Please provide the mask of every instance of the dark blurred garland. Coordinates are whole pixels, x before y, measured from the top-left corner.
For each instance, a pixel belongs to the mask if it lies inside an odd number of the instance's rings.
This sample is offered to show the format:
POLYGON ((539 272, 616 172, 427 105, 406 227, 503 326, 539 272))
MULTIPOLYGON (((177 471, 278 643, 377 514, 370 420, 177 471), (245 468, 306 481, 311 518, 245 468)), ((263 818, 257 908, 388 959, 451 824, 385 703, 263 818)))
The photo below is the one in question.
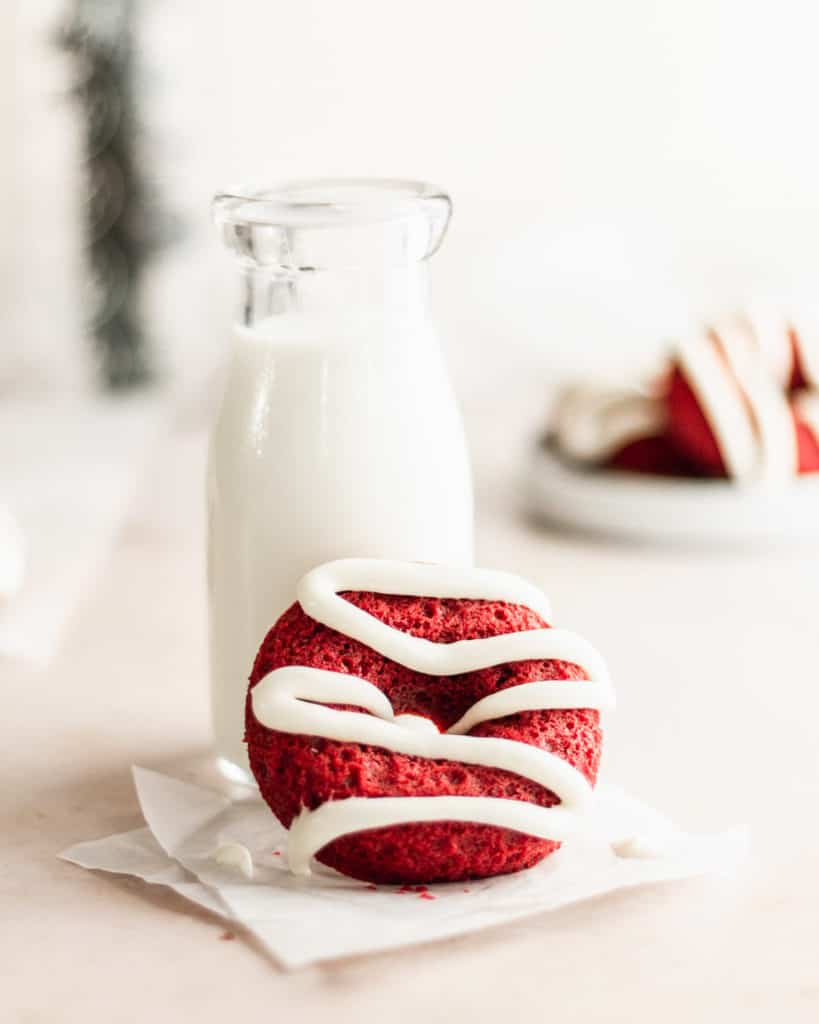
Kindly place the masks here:
POLYGON ((138 108, 138 83, 135 71, 133 32, 139 0, 73 0, 73 12, 58 36, 61 45, 73 58, 78 72, 72 92, 79 102, 83 123, 87 199, 85 209, 89 293, 86 300, 89 326, 98 352, 103 379, 110 389, 127 389, 151 379, 151 361, 141 316, 139 289, 143 272, 150 258, 177 234, 175 223, 162 209, 140 163, 138 108))

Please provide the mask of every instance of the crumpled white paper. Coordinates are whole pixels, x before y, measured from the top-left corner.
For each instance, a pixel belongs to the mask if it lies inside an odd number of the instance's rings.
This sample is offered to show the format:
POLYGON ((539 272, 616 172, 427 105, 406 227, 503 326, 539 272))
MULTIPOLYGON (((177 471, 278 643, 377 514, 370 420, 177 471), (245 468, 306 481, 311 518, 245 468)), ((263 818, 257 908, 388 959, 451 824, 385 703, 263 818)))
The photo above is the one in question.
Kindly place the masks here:
POLYGON ((249 929, 284 968, 296 968, 320 961, 442 939, 557 908, 618 889, 714 873, 732 875, 747 855, 748 837, 743 828, 707 837, 682 834, 662 815, 612 785, 598 785, 599 807, 614 834, 662 837, 663 856, 619 856, 606 841, 585 838, 566 843, 559 852, 530 870, 489 880, 425 887, 375 886, 349 879, 317 864, 311 878, 293 877, 287 869, 287 834, 260 798, 233 802, 222 794, 152 771, 134 767, 134 782, 147 827, 74 846, 60 857, 86 868, 133 875, 150 883, 166 885, 188 899, 249 929), (246 877, 243 849, 252 857, 252 877, 246 877))

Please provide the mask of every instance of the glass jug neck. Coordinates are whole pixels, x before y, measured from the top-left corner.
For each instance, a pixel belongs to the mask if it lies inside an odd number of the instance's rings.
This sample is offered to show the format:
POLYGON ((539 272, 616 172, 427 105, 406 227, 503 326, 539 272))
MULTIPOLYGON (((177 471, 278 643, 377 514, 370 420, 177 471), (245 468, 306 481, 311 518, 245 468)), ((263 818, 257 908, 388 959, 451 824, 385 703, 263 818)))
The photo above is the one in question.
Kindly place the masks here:
POLYGON ((337 318, 424 319, 428 313, 428 275, 425 261, 402 265, 360 268, 278 270, 272 272, 271 268, 245 267, 242 271, 242 287, 239 317, 241 324, 252 326, 270 318, 286 314, 319 314, 337 318))
POLYGON ((393 319, 427 315, 426 263, 442 243, 451 213, 450 197, 437 186, 409 179, 307 179, 268 187, 244 186, 217 194, 213 206, 214 220, 224 243, 240 262, 243 285, 241 319, 246 325, 283 314, 306 313, 349 319, 362 315, 393 319))

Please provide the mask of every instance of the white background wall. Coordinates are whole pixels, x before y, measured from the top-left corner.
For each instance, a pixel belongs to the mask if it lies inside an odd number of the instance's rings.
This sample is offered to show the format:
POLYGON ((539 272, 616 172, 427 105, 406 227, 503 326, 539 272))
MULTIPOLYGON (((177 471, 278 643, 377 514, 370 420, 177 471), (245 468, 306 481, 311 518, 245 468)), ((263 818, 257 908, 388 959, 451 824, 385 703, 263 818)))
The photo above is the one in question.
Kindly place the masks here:
MULTIPOLYGON (((222 283, 230 271, 218 258, 206 220, 207 199, 217 185, 237 179, 337 174, 420 176, 446 184, 457 201, 452 233, 436 261, 435 281, 440 307, 451 331, 450 357, 462 391, 481 399, 505 374, 517 382, 588 363, 613 364, 644 357, 691 315, 735 304, 746 295, 798 285, 809 292, 819 265, 819 152, 815 107, 819 96, 818 9, 810 0, 617 0, 505 0, 502 4, 465 0, 298 0, 142 0, 149 158, 169 200, 190 220, 190 241, 157 263, 148 294, 166 367, 195 384, 224 351, 222 283)), ((77 296, 76 163, 70 113, 58 97, 66 63, 43 40, 61 5, 53 0, 20 0, 4 1, 0 58, 12 49, 17 57, 15 104, 0 108, 0 142, 16 172, 0 208, 7 226, 5 252, 21 253, 16 304, 0 293, 17 326, 7 352, 30 368, 49 364, 54 378, 77 378, 83 350, 73 299, 77 296)))

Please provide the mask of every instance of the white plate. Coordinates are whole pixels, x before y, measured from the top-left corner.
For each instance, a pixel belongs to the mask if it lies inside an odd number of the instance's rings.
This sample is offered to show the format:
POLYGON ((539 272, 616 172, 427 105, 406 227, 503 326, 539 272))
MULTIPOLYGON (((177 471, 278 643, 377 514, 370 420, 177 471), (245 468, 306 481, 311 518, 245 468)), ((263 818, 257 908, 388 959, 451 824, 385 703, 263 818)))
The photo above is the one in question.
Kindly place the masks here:
POLYGON ((787 488, 769 489, 738 485, 729 481, 681 479, 611 470, 573 468, 547 448, 537 447, 528 464, 526 480, 526 496, 529 509, 538 518, 563 527, 643 541, 744 544, 819 540, 819 474, 797 478, 787 488))

